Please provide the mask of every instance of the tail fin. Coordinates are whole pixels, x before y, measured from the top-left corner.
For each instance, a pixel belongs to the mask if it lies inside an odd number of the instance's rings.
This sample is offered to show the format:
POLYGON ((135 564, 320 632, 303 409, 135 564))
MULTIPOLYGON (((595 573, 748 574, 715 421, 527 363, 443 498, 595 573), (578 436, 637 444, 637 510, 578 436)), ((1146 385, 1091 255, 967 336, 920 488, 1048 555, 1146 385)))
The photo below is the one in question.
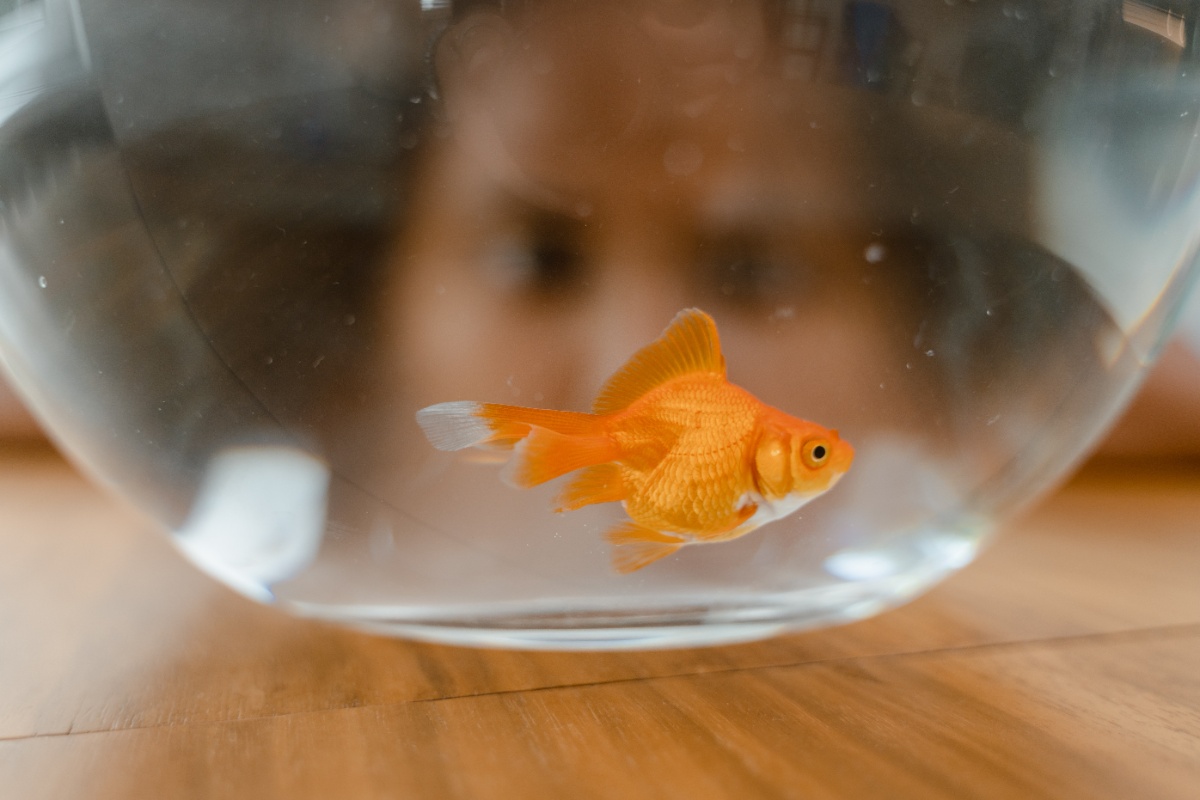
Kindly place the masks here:
POLYGON ((499 404, 483 403, 478 405, 477 415, 486 422, 492 433, 488 443, 506 447, 513 447, 528 435, 533 428, 542 428, 552 432, 569 436, 593 436, 602 432, 602 425, 599 417, 585 413, 530 408, 499 404))
POLYGON ((614 463, 608 462, 588 467, 563 488, 557 499, 559 507, 554 510, 560 513, 566 511, 576 510, 590 504, 616 502, 627 499, 628 491, 625 484, 621 467, 614 463))
POLYGON ((500 476, 505 482, 518 488, 529 488, 582 468, 613 461, 619 456, 616 446, 606 435, 567 435, 534 425, 528 434, 519 441, 514 450, 514 455, 500 476))
POLYGON ((504 473, 504 479, 515 487, 529 488, 580 468, 615 460, 619 453, 615 445, 604 432, 600 418, 590 414, 527 408, 513 406, 460 401, 437 404, 417 411, 417 420, 431 444, 437 449, 449 451, 475 446, 491 446, 516 451, 504 473))

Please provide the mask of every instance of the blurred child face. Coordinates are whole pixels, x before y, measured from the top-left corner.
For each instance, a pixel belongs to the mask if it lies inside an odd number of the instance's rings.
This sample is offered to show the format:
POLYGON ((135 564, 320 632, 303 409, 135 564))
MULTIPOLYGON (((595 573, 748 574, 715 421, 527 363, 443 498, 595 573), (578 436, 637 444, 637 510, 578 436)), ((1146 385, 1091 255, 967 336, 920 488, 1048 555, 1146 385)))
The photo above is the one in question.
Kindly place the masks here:
POLYGON ((442 134, 429 149, 394 258, 397 281, 389 301, 397 360, 416 407, 455 398, 585 410, 607 376, 658 334, 681 308, 696 305, 713 314, 720 326, 732 379, 790 412, 846 428, 876 412, 860 404, 897 365, 892 345, 896 300, 880 263, 901 257, 879 241, 884 233, 871 221, 861 147, 837 98, 778 75, 763 6, 756 2, 535 3, 514 19, 489 11, 475 11, 453 25, 440 42, 435 61, 445 116, 442 134))

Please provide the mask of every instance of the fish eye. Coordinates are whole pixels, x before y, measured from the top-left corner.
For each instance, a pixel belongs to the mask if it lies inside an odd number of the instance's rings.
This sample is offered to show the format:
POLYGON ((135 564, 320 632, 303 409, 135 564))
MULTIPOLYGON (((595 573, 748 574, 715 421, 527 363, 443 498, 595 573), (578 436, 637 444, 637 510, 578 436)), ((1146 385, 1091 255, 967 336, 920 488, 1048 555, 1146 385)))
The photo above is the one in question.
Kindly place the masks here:
POLYGON ((817 439, 806 442, 802 450, 802 457, 805 464, 810 468, 814 469, 820 467, 828 460, 830 453, 830 448, 827 442, 821 439, 817 439))

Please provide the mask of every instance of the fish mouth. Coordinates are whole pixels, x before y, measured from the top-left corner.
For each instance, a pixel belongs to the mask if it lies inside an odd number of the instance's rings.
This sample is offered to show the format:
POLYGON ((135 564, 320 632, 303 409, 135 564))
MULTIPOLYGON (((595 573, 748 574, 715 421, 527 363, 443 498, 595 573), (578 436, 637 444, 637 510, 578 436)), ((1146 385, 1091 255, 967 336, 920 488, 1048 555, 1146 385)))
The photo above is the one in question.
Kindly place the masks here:
POLYGON ((848 470, 848 465, 844 468, 836 468, 830 471, 829 476, 829 481, 820 493, 827 492, 835 487, 845 475, 848 470))
POLYGON ((832 472, 835 473, 834 482, 837 480, 849 470, 855 458, 855 449, 847 442, 843 440, 839 440, 836 449, 832 466, 832 472))

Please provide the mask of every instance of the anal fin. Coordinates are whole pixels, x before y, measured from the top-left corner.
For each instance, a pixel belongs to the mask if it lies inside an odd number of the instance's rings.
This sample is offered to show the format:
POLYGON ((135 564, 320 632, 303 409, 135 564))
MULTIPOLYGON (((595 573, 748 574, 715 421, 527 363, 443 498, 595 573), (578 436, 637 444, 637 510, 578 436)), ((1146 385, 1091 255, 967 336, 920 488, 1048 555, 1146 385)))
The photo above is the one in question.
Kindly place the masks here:
POLYGON ((614 545, 613 566, 619 573, 626 574, 639 570, 658 560, 674 553, 688 542, 683 538, 651 529, 632 521, 627 521, 618 525, 606 534, 606 539, 614 545))
POLYGON ((558 507, 557 512, 572 511, 591 504, 620 501, 626 499, 627 495, 620 467, 613 463, 605 463, 588 467, 563 488, 557 499, 558 507))

